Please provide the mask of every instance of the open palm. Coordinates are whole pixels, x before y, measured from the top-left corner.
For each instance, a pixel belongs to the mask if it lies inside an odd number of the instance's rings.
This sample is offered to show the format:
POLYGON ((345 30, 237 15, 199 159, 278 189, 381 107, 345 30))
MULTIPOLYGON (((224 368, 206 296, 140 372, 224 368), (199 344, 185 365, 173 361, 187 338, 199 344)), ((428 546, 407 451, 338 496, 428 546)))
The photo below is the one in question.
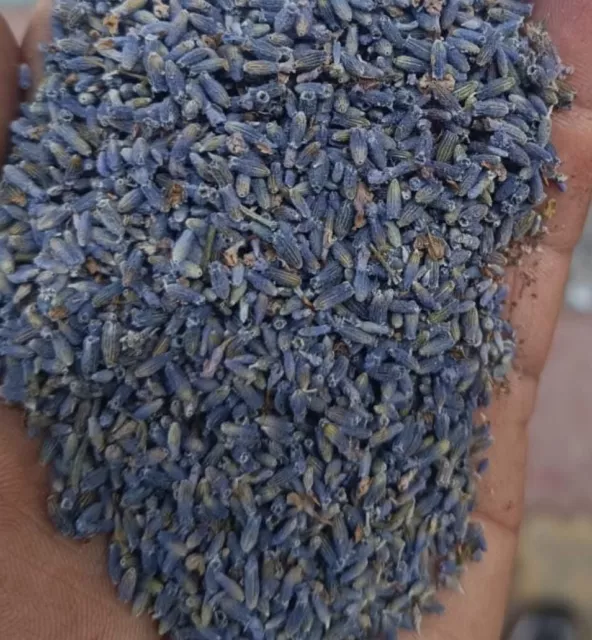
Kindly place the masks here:
MULTIPOLYGON (((465 595, 450 593, 442 594, 448 610, 444 617, 427 619, 423 629, 424 640, 498 640, 510 583, 518 528, 521 520, 528 423, 536 397, 538 379, 544 365, 560 309, 572 251, 581 231, 592 189, 592 60, 586 37, 592 32, 592 17, 587 0, 536 0, 536 15, 545 19, 565 61, 576 66, 575 83, 580 96, 573 111, 556 115, 554 141, 565 161, 564 172, 570 177, 569 192, 559 198, 558 213, 539 249, 524 258, 522 266, 510 276, 514 286, 509 311, 521 343, 516 370, 510 378, 509 393, 498 396, 490 412, 496 442, 491 452, 491 470, 482 481, 477 518, 483 522, 490 548, 483 562, 470 568, 463 583, 465 595)), ((37 463, 36 443, 27 440, 22 427, 22 415, 16 410, 0 407, 0 592, 0 637, 6 640, 34 639, 39 640, 147 640, 158 637, 148 618, 133 619, 127 608, 118 604, 105 572, 104 542, 96 539, 86 545, 66 540, 54 531, 45 513, 46 478, 44 470, 37 463)), ((8 145, 8 124, 16 112, 19 98, 16 77, 19 62, 25 60, 38 71, 37 44, 48 37, 48 4, 37 8, 21 50, 4 22, 0 21, 0 163, 8 145)))

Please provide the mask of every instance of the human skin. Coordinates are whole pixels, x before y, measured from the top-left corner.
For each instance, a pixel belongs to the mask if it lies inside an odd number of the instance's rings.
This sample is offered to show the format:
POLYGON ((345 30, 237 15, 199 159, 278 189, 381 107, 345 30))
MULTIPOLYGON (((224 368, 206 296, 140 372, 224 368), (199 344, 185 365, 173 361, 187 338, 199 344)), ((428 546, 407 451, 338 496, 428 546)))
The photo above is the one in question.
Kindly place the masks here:
MULTIPOLYGON (((552 196, 558 198, 557 214, 537 249, 524 256, 520 266, 508 275, 513 295, 507 308, 520 340, 519 355, 509 381, 509 391, 498 394, 489 412, 496 442, 490 451, 491 466, 480 485, 478 509, 474 516, 485 528, 489 549, 482 562, 471 565, 463 580, 464 594, 443 591, 441 599, 448 609, 443 617, 427 617, 422 627, 423 640, 499 640, 510 586, 518 532, 522 516, 528 424, 536 398, 538 381, 545 363, 561 306, 572 252, 582 230, 592 191, 592 51, 587 44, 592 28, 592 14, 587 0, 536 0, 536 16, 545 19, 564 60, 577 68, 573 81, 580 94, 572 111, 556 114, 553 139, 564 162, 563 170, 569 177, 569 192, 552 196)), ((114 590, 107 577, 104 540, 96 539, 84 544, 62 538, 53 528, 46 515, 47 476, 37 460, 38 443, 25 438, 22 412, 16 409, 0 405, 0 637, 9 640, 151 640, 159 637, 149 617, 133 618, 127 607, 117 603, 114 590)), ((21 48, 17 45, 6 22, 0 18, 0 165, 7 152, 9 120, 18 112, 17 67, 22 60, 31 63, 37 79, 41 72, 37 43, 49 39, 49 3, 36 8, 21 48)))

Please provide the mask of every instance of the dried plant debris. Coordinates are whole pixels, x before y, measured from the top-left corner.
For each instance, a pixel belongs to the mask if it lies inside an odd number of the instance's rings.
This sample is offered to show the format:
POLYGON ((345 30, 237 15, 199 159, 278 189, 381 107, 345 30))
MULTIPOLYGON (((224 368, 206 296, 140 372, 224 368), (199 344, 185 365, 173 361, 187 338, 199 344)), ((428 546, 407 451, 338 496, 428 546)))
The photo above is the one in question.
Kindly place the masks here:
POLYGON ((475 419, 511 366, 516 335, 501 315, 508 288, 502 283, 509 245, 537 235, 545 225, 545 185, 565 183, 550 136, 552 110, 570 106, 575 93, 543 26, 526 22, 532 7, 518 0, 151 0, 57 0, 53 12, 53 41, 46 48, 44 81, 12 127, 14 147, 2 177, 0 208, 0 343, 4 398, 26 408, 29 431, 43 439, 41 458, 51 468, 50 516, 61 533, 78 539, 109 533, 109 573, 121 599, 158 620, 159 631, 177 640, 395 638, 399 628, 419 628, 422 613, 440 612, 436 588, 457 586, 465 565, 486 549, 482 529, 469 521, 490 435, 490 424, 475 419))

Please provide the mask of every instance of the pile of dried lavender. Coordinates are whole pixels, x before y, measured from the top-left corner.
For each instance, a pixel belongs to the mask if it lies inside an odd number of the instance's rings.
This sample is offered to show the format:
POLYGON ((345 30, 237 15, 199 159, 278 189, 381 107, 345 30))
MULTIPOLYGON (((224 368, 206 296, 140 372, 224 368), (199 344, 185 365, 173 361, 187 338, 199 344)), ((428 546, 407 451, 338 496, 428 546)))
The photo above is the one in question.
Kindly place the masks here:
POLYGON ((507 246, 542 230, 545 181, 562 182, 556 152, 549 142, 552 108, 569 106, 574 97, 550 40, 540 25, 523 23, 532 8, 519 0, 151 0, 57 0, 53 16, 54 41, 47 47, 44 82, 12 127, 14 150, 4 170, 0 203, 0 347, 5 399, 25 405, 30 431, 43 437, 42 459, 52 467, 50 515, 61 532, 74 538, 110 533, 109 572, 123 600, 132 602, 135 614, 148 610, 176 640, 396 637, 398 628, 418 626, 422 612, 439 611, 435 588, 455 585, 466 561, 478 557, 485 546, 480 528, 467 522, 483 462, 473 458, 490 443, 490 425, 472 420, 511 365, 516 338, 502 314, 507 246))

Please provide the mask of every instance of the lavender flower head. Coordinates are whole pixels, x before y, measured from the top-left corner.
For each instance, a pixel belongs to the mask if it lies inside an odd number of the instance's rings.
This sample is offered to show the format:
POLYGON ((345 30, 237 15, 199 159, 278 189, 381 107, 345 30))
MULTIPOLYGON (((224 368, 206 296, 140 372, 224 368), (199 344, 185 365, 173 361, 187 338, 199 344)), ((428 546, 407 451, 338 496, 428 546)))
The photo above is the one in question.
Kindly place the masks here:
POLYGON ((419 629, 422 614, 441 612, 436 589, 456 586, 466 564, 486 551, 483 530, 470 518, 492 428, 476 417, 511 368, 517 337, 502 313, 508 290, 504 277, 509 248, 537 238, 553 205, 544 185, 565 183, 550 136, 552 111, 570 106, 575 94, 545 28, 528 20, 532 6, 520 0, 170 0, 55 1, 52 42, 45 49, 45 78, 11 127, 14 145, 0 183, 0 367, 5 401, 24 405, 29 432, 42 438, 41 458, 51 471, 50 518, 64 535, 76 538, 109 535, 108 571, 121 599, 158 620, 159 632, 178 640, 396 638, 399 628, 419 629))

